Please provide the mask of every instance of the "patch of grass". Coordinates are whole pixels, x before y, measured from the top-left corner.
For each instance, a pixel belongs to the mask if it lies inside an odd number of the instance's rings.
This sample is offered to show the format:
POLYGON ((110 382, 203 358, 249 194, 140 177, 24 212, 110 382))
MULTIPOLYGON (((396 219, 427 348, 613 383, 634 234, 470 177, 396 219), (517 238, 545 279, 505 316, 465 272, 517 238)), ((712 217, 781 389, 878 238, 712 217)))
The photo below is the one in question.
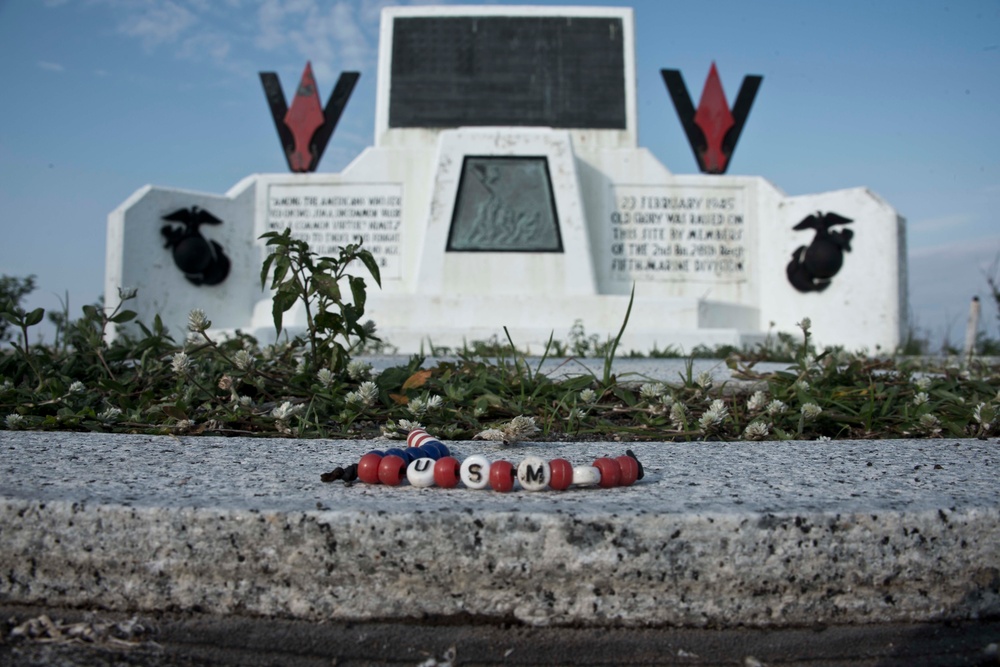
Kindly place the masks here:
POLYGON ((261 274, 276 286, 275 322, 296 298, 309 301, 311 322, 305 334, 269 346, 241 333, 224 340, 213 337, 206 313, 192 311, 187 339, 177 340, 158 320, 138 324, 141 335, 122 334, 108 344, 105 330, 136 318, 127 306, 136 293, 122 289, 115 309, 87 305, 78 319, 59 318, 58 345, 31 344, 31 329, 44 317, 41 311, 24 312, 19 297, 8 299, 0 314, 17 336, 0 355, 0 429, 343 438, 374 437, 402 422, 420 423, 442 438, 465 439, 520 415, 532 417, 540 430, 535 439, 704 441, 985 436, 997 430, 999 369, 980 360, 940 363, 930 369, 911 361, 852 354, 840 349, 816 350, 810 341, 810 322, 801 322, 802 338, 783 336, 751 350, 724 350, 732 378, 718 384, 708 373, 694 374, 694 356, 721 354, 717 349, 690 355, 684 371, 674 383, 644 382, 615 377, 611 365, 630 313, 625 313, 619 336, 599 345, 579 327, 567 344, 550 339, 542 358, 583 352, 604 358, 603 370, 555 380, 519 351, 510 336, 463 347, 453 359, 428 361, 420 354, 376 374, 358 351, 378 340, 371 325, 362 324, 364 292, 360 279, 330 270, 362 256, 356 246, 337 258, 316 258, 288 245, 261 274), (757 363, 778 358, 788 365, 778 372, 760 372, 757 363), (338 278, 316 280, 320 270, 338 278))

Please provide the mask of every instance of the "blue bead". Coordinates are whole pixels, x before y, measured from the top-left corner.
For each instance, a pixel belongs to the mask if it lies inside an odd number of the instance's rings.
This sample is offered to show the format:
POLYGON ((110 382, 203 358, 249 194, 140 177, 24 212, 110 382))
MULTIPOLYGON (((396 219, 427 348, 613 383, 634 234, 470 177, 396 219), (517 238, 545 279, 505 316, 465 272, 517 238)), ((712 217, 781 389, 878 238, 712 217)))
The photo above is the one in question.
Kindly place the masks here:
POLYGON ((373 453, 378 455, 384 457, 385 453, 383 451, 379 450, 372 450, 368 452, 365 454, 369 454, 373 453))
POLYGON ((440 452, 442 457, 449 456, 451 455, 449 448, 440 441, 435 439, 424 443, 424 445, 430 445, 434 446, 438 448, 440 452))
POLYGON ((417 448, 420 456, 430 458, 436 461, 444 456, 441 452, 439 447, 432 443, 426 443, 417 448))
POLYGON ((404 460, 404 462, 409 462, 410 458, 404 450, 397 448, 386 449, 384 456, 394 455, 404 460))

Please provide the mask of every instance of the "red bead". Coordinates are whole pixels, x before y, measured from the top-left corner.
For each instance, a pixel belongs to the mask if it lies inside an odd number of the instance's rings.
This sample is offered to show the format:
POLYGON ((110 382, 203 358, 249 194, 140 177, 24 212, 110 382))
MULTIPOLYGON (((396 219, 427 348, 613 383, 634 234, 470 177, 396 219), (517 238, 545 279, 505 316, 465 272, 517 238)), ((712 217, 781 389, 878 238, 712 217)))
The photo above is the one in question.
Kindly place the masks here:
POLYGON ((361 457, 358 466, 357 474, 359 479, 363 482, 369 484, 380 484, 379 473, 379 469, 383 456, 373 453, 368 453, 361 457))
POLYGON ((425 429, 419 428, 411 430, 407 436, 407 446, 414 447, 418 446, 414 442, 418 437, 424 435, 428 435, 425 429))
POLYGON ((515 470, 512 464, 506 461, 497 461, 490 464, 490 485, 493 490, 501 492, 508 492, 512 490, 514 486, 515 476, 515 470))
POLYGON ((630 486, 635 483, 638 478, 638 464, 635 459, 626 455, 615 457, 615 461, 619 464, 621 471, 621 477, 619 481, 619 485, 624 486, 630 486))
POLYGON ((564 459, 558 458, 550 461, 551 477, 549 484, 550 488, 557 490, 565 490, 571 485, 573 478, 573 467, 571 463, 564 459))
POLYGON ((378 472, 378 477, 381 482, 388 486, 398 486, 405 477, 407 464, 401 457, 393 455, 388 455, 383 457, 379 465, 378 472))
POLYGON ((601 457, 594 461, 593 466, 598 468, 601 473, 601 479, 598 485, 604 488, 609 488, 618 486, 621 478, 621 468, 617 461, 613 459, 605 457, 601 457))
POLYGON ((460 477, 460 462, 452 456, 446 456, 436 461, 434 467, 434 481, 437 486, 444 488, 452 488, 458 485, 460 477))

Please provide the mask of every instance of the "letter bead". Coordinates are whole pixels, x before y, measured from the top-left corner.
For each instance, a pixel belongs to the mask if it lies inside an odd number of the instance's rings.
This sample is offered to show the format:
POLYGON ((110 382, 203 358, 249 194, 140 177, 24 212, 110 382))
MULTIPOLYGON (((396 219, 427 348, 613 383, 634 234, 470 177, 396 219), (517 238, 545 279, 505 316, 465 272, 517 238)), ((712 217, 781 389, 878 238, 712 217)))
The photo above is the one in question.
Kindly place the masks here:
POLYGON ((579 486, 593 486, 599 484, 601 480, 601 470, 593 466, 577 466, 573 468, 572 484, 579 486))
POLYGON ((460 474, 462 483, 468 488, 473 489, 484 489, 489 485, 491 464, 483 455, 474 455, 465 459, 460 466, 460 474))
POLYGON ((522 488, 528 491, 539 491, 544 489, 549 485, 551 478, 551 468, 549 463, 539 457, 533 456, 529 456, 520 462, 517 468, 517 478, 522 488))
POLYGON ((418 458, 410 463, 407 468, 406 475, 409 482, 412 486, 421 488, 433 486, 435 482, 435 476, 434 472, 435 462, 432 458, 418 458))
POLYGON ((490 485, 495 491, 502 492, 509 492, 514 488, 515 472, 514 466, 510 462, 500 460, 492 463, 490 467, 490 485))
POLYGON ((359 479, 363 482, 369 484, 380 484, 379 473, 380 464, 383 456, 376 452, 371 452, 362 456, 358 464, 357 474, 359 479))
POLYGON ((394 486, 399 485, 406 476, 406 462, 400 457, 393 455, 388 455, 383 457, 379 465, 378 472, 378 477, 381 482, 388 486, 394 486))
POLYGON ((439 487, 446 488, 452 488, 458 485, 460 477, 460 464, 458 460, 450 456, 444 456, 435 463, 433 470, 433 475, 434 481, 439 487))

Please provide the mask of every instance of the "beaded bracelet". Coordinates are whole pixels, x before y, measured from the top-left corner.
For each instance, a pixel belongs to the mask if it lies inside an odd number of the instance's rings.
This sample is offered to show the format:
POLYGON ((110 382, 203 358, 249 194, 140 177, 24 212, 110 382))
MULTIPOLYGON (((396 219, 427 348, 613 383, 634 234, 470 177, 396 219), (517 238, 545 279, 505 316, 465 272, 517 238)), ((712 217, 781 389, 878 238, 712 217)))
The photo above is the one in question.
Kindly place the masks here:
POLYGON ((383 451, 374 450, 363 455, 358 463, 323 474, 322 481, 341 479, 348 483, 357 479, 369 484, 400 485, 405 478, 413 487, 430 487, 453 488, 461 482, 466 488, 477 489, 491 488, 502 493, 513 490, 516 480, 524 490, 537 491, 545 489, 564 490, 572 486, 598 486, 605 488, 631 485, 645 476, 642 466, 632 450, 626 450, 626 455, 617 457, 600 457, 588 466, 572 466, 569 461, 559 458, 548 461, 536 456, 528 456, 516 466, 504 460, 491 462, 482 455, 473 455, 460 462, 445 445, 422 429, 414 429, 407 434, 407 449, 394 448, 383 451))

